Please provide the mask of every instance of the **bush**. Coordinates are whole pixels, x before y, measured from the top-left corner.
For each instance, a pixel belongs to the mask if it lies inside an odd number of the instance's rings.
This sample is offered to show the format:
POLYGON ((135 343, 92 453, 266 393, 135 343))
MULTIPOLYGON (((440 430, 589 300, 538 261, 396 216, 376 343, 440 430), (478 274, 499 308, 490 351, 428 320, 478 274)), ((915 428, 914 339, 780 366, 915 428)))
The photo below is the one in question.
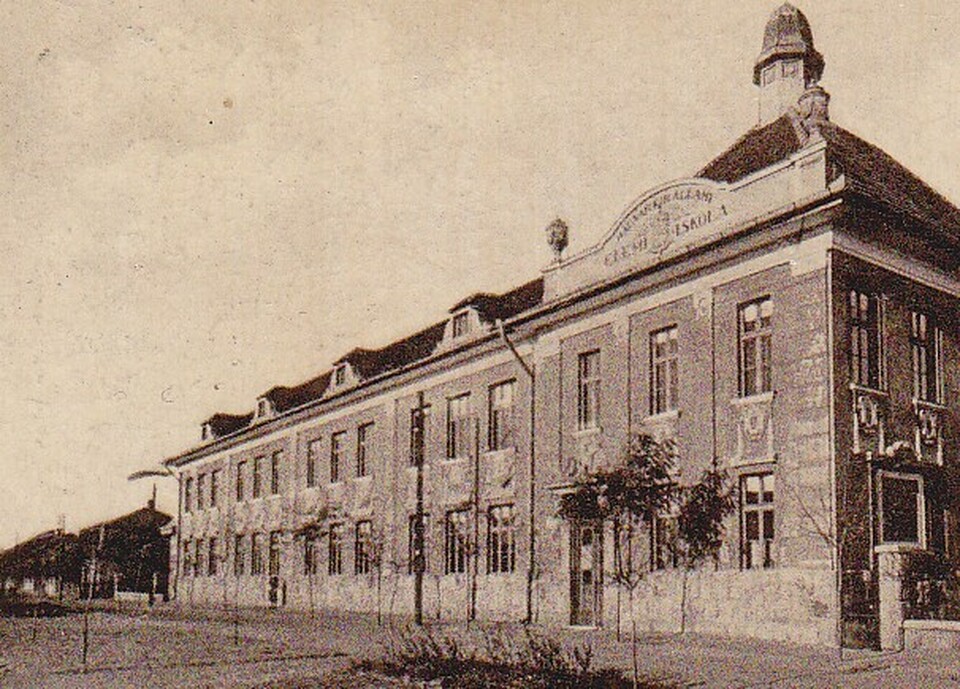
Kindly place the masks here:
MULTIPOLYGON (((612 669, 591 670, 592 654, 591 646, 579 646, 569 650, 559 641, 526 628, 522 634, 511 634, 499 629, 484 630, 478 642, 471 644, 469 638, 456 638, 438 629, 420 628, 406 628, 398 633, 388 645, 385 659, 378 663, 367 663, 365 667, 376 669, 393 677, 408 677, 421 681, 439 681, 442 687, 450 689, 484 689, 492 687, 547 689, 626 689, 634 684, 620 672, 612 669)), ((636 685, 642 689, 656 689, 667 685, 646 681, 636 685)))

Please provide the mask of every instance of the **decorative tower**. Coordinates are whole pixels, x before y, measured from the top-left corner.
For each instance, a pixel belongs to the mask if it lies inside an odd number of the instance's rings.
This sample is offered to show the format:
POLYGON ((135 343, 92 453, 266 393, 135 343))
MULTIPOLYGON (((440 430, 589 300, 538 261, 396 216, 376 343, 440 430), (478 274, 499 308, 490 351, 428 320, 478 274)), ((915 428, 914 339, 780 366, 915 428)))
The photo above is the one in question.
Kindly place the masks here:
POLYGON ((753 80, 760 87, 759 108, 759 125, 771 123, 796 105, 805 92, 816 87, 823 72, 824 62, 822 55, 815 49, 812 32, 808 21, 802 12, 789 3, 785 3, 771 15, 765 29, 762 50, 755 63, 753 80))

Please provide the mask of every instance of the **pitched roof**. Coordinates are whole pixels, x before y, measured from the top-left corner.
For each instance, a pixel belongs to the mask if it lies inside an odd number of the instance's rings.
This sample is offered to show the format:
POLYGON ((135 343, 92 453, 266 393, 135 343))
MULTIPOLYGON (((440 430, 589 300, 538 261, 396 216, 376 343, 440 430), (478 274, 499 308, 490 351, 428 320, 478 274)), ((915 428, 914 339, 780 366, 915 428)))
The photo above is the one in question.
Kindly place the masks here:
MULTIPOLYGON (((960 210, 883 150, 831 122, 819 123, 819 130, 827 144, 828 161, 845 175, 850 189, 898 213, 904 214, 932 230, 944 230, 954 241, 960 241, 960 210)), ((780 161, 801 149, 803 143, 790 113, 766 125, 753 128, 698 172, 698 176, 721 182, 731 183, 780 161)))
POLYGON ((240 415, 235 415, 220 413, 215 414, 205 421, 209 426, 214 437, 221 437, 234 432, 248 425, 253 417, 253 412, 240 415))
MULTIPOLYGON (((281 413, 299 406, 322 396, 329 386, 331 371, 327 371, 294 387, 276 386, 263 395, 271 401, 276 411, 281 413)), ((249 419, 253 417, 251 413, 247 422, 244 426, 249 424, 249 419)))
POLYGON ((502 294, 477 293, 459 302, 451 308, 450 313, 470 305, 476 309, 483 321, 492 322, 496 320, 509 318, 542 303, 544 283, 541 277, 502 294))

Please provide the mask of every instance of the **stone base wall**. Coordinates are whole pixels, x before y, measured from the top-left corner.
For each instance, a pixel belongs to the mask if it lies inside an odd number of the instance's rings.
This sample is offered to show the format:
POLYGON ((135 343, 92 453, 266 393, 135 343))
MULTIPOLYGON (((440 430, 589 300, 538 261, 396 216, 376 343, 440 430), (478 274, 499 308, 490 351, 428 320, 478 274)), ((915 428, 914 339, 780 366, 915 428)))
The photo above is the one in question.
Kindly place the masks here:
MULTIPOLYGON (((755 571, 720 570, 716 571, 703 570, 688 573, 685 585, 682 571, 653 572, 634 592, 634 605, 638 629, 647 632, 675 633, 681 630, 734 637, 747 637, 836 646, 836 601, 834 573, 828 569, 781 568, 755 571)), ((621 591, 621 627, 630 629, 628 592, 621 591)), ((616 591, 608 591, 605 599, 608 621, 616 612, 616 591)))
POLYGON ((904 647, 910 650, 947 650, 956 651, 960 650, 960 621, 926 620, 906 620, 903 624, 904 647))

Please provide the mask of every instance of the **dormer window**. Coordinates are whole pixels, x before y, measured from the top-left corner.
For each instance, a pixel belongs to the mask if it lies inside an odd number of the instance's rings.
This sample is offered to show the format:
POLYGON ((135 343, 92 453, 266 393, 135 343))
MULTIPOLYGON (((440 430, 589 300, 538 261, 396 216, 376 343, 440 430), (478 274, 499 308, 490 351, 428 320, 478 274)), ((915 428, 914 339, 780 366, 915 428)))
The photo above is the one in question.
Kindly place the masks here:
POLYGON ((343 386, 346 382, 347 374, 347 364, 341 364, 336 367, 334 374, 334 384, 338 387, 343 386))
POLYGON ((273 408, 270 400, 265 397, 262 397, 257 399, 256 408, 256 419, 262 419, 268 417, 272 414, 273 408))
POLYGON ((201 440, 204 441, 210 440, 212 437, 212 430, 210 424, 207 422, 202 424, 201 429, 201 440))
POLYGON ((465 336, 470 332, 471 326, 470 311, 464 311, 454 315, 452 319, 452 337, 455 339, 465 336))

